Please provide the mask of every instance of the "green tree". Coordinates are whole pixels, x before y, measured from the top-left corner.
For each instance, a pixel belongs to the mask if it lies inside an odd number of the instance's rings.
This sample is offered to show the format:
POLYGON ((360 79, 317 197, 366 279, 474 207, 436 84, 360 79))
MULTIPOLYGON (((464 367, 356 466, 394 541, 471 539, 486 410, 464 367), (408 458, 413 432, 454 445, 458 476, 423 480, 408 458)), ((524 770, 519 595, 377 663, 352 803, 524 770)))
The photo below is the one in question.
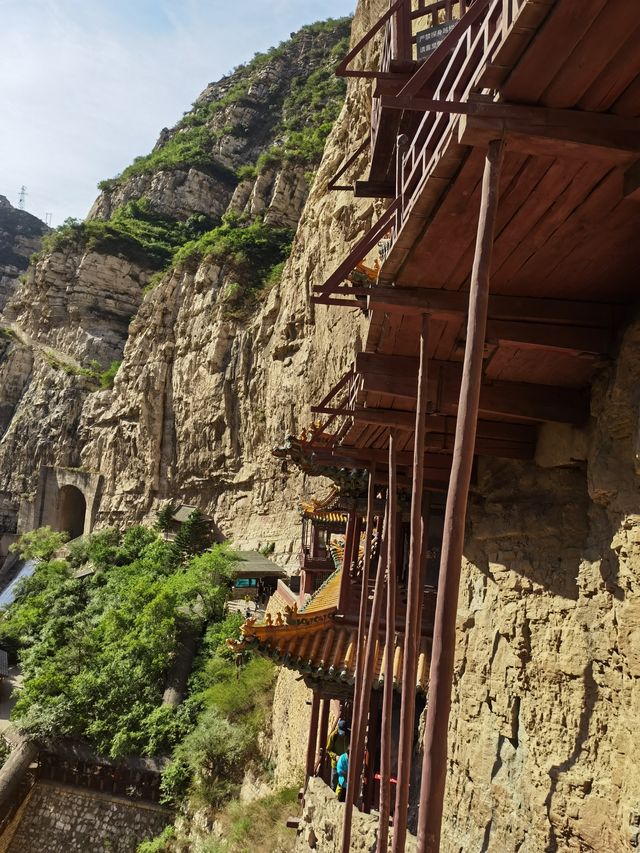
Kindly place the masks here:
POLYGON ((174 505, 172 501, 167 501, 163 505, 158 513, 156 524, 156 528, 162 531, 166 531, 169 530, 174 512, 174 505))
POLYGON ((18 554, 25 560, 34 559, 47 560, 68 541, 69 537, 68 533, 55 531, 48 525, 22 534, 19 539, 10 546, 10 551, 18 554))
POLYGON ((177 533, 174 541, 174 545, 178 553, 183 560, 188 558, 206 549, 211 543, 213 538, 210 523, 199 509, 194 509, 189 515, 185 522, 182 523, 177 533))

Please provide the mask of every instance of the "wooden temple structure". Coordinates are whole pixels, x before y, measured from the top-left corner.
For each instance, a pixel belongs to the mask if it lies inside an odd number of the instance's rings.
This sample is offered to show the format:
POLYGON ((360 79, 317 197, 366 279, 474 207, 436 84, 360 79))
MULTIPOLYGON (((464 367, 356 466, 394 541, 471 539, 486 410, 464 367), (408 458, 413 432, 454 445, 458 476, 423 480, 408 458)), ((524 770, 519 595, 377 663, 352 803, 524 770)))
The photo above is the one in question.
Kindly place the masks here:
POLYGON ((380 775, 378 852, 386 851, 391 821, 394 853, 405 850, 410 799, 419 804, 417 831, 419 853, 439 851, 447 765, 447 738, 454 664, 455 626, 468 495, 477 456, 533 460, 542 424, 584 425, 589 417, 590 384, 603 361, 612 357, 629 305, 637 301, 640 260, 640 17, 634 0, 396 0, 339 66, 338 73, 372 81, 371 135, 346 159, 330 186, 386 201, 381 218, 311 297, 316 304, 361 309, 369 316, 365 346, 341 380, 311 410, 323 419, 304 439, 290 441, 289 455, 310 472, 331 473, 337 483, 362 481, 365 509, 346 512, 343 563, 300 610, 291 609, 279 623, 245 626, 245 641, 300 671, 314 692, 307 770, 312 771, 318 733, 326 732, 327 698, 348 694, 352 705, 351 751, 341 850, 349 851, 353 808, 368 806, 364 795, 373 760, 380 775), (363 68, 361 52, 374 38, 383 40, 379 67, 363 68), (414 783, 419 712, 427 699, 420 772, 414 783), (353 175, 367 150, 367 175, 353 175))

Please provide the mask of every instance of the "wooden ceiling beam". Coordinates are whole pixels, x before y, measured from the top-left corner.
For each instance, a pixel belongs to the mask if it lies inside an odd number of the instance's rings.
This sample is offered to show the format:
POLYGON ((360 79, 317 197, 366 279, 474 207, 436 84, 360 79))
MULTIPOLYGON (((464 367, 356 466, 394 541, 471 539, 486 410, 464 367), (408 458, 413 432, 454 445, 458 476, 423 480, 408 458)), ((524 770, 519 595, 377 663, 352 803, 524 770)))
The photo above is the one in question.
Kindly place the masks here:
POLYGON ((508 137, 508 142, 520 142, 524 145, 545 147, 545 157, 551 153, 556 156, 605 157, 630 162, 640 154, 640 122, 639 118, 570 109, 560 109, 489 101, 481 98, 458 102, 440 99, 383 95, 380 99, 382 108, 462 115, 458 138, 463 144, 480 145, 497 138, 508 137))
MULTIPOLYGON (((563 326, 574 326, 600 328, 612 328, 624 317, 624 306, 617 304, 518 296, 495 295, 490 295, 488 315, 491 320, 509 320, 521 322, 557 324, 563 326)), ((367 297, 367 308, 405 314, 428 312, 435 316, 466 316, 468 305, 468 293, 464 292, 420 287, 375 287, 367 297)))
MULTIPOLYGON (((383 465, 388 462, 388 453, 387 449, 338 445, 332 448, 322 448, 314 449, 312 453, 312 461, 324 465, 341 465, 359 467, 366 467, 374 461, 378 464, 383 465)), ((447 453, 431 453, 425 454, 425 474, 431 479, 447 479, 451 468, 451 455, 447 453)), ((413 453, 404 451, 397 454, 397 462, 400 468, 410 468, 413 462, 413 453)))
POLYGON ((541 157, 561 157, 604 161, 615 164, 631 164, 640 152, 640 125, 633 131, 612 127, 608 121, 604 121, 601 127, 582 128, 567 124, 546 123, 524 118, 498 118, 467 115, 461 117, 458 132, 458 141, 464 145, 484 147, 495 138, 504 139, 507 149, 541 157))
MULTIPOLYGON (((582 424, 588 416, 588 393, 582 390, 538 384, 495 380, 483 382, 480 395, 480 412, 486 417, 506 417, 534 421, 554 421, 566 423, 582 424)), ((382 393, 413 401, 416 397, 417 369, 417 359, 360 352, 356 359, 356 371, 363 376, 364 391, 368 393, 382 393)), ((457 411, 458 395, 461 379, 461 364, 454 362, 430 361, 429 400, 434 413, 453 414, 457 411)))
MULTIPOLYGON (((533 424, 513 423, 483 419, 479 419, 477 423, 477 437, 509 442, 535 444, 537 437, 537 426, 533 424)), ((415 421, 415 412, 370 407, 372 408, 358 408, 351 414, 356 422, 398 428, 413 432, 415 421)), ((427 432, 435 434, 454 435, 456 426, 456 416, 438 415, 432 414, 427 416, 427 432)))
POLYGON ((354 197, 359 198, 384 198, 393 199, 396 195, 395 186, 393 183, 381 182, 377 182, 366 180, 355 180, 353 187, 354 197))

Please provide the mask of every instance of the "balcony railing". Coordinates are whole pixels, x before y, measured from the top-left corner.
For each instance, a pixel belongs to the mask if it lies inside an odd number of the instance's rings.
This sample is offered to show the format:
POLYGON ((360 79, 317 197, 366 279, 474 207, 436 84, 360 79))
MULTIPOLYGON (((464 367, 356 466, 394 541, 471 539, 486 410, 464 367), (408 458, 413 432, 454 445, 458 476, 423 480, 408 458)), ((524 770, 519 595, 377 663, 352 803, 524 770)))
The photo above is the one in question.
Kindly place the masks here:
POLYGON ((331 572, 335 570, 335 564, 329 552, 324 556, 314 556, 301 552, 299 558, 300 568, 306 571, 315 572, 331 572))
MULTIPOLYGON (((421 64, 397 60, 397 22, 395 18, 402 5, 398 0, 343 61, 342 73, 370 36, 384 28, 384 45, 378 70, 347 71, 352 75, 378 79, 378 88, 374 94, 372 118, 371 147, 375 152, 377 140, 385 121, 397 128, 392 115, 408 110, 417 116, 424 111, 416 131, 412 124, 406 147, 396 154, 395 197, 385 212, 371 229, 360 239, 346 258, 325 282, 314 289, 313 301, 330 305, 358 306, 371 289, 370 285, 359 286, 349 282, 352 271, 376 246, 383 260, 389 252, 405 222, 413 210, 424 186, 452 135, 460 114, 472 112, 478 100, 494 97, 480 82, 484 70, 498 67, 497 54, 508 34, 517 22, 518 14, 527 0, 467 0, 463 3, 419 1, 418 8, 411 12, 411 21, 429 15, 440 24, 442 12, 453 20, 459 12, 461 17, 421 64), (406 71, 413 63, 414 73, 406 71)), ((340 177, 362 150, 362 146, 339 171, 340 177)), ((387 145, 386 158, 393 156, 387 145)), ((415 42, 417 35, 412 34, 411 43, 415 42)))
MULTIPOLYGON (((520 0, 492 0, 485 15, 477 19, 461 32, 456 46, 433 93, 433 100, 452 102, 467 101, 473 92, 479 70, 490 62, 502 40, 505 28, 512 22, 520 0)), ((402 160, 398 187, 400 202, 397 215, 397 223, 401 227, 411 212, 423 186, 458 120, 458 113, 434 111, 426 112, 412 141, 402 160)))

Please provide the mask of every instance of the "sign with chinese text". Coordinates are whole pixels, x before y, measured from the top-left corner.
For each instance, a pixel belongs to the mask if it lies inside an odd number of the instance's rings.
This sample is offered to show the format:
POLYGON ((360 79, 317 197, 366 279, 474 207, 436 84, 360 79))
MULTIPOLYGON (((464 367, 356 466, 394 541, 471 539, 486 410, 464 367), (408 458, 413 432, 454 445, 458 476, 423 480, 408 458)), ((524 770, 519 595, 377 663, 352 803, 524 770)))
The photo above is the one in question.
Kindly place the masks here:
POLYGON ((435 50, 448 34, 455 26, 458 20, 451 20, 429 28, 416 34, 417 56, 419 60, 425 59, 435 50))

